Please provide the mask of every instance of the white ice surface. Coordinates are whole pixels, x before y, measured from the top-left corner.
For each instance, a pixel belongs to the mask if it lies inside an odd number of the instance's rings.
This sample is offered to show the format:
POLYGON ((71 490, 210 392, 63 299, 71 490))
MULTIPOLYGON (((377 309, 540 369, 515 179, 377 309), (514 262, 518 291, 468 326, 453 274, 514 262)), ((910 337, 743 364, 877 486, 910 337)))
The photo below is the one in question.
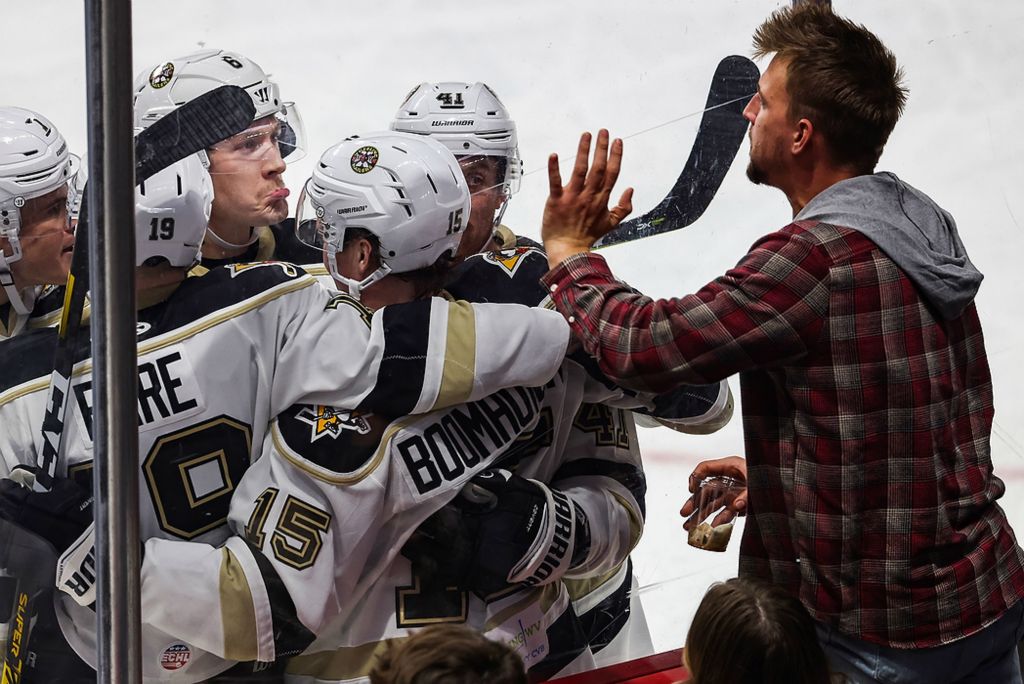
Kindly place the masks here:
MULTIPOLYGON (((135 70, 204 46, 231 48, 252 57, 277 78, 284 97, 300 103, 312 150, 287 173, 294 200, 318 152, 349 134, 384 128, 409 89, 420 81, 484 80, 495 88, 517 121, 527 175, 505 218, 507 225, 536 238, 546 189, 545 158, 553 150, 570 162, 579 131, 605 126, 621 137, 686 117, 628 140, 621 184, 635 185, 638 212, 654 205, 670 187, 690 147, 712 70, 723 55, 750 53, 750 32, 780 2, 745 0, 640 0, 630 3, 601 0, 521 0, 517 3, 433 1, 330 2, 245 0, 135 1, 135 70)), ((997 411, 992 446, 996 471, 1008 484, 1003 503, 1017 529, 1024 529, 1024 405, 1024 365, 1015 356, 1024 341, 1024 149, 1018 123, 1024 111, 1024 3, 1004 0, 910 2, 834 0, 836 9, 875 30, 895 52, 906 72, 910 101, 879 165, 932 195, 955 216, 972 259, 987 276, 978 298, 995 385, 997 411)), ((647 532, 636 554, 636 566, 658 650, 680 645, 699 598, 711 581, 735 574, 737 542, 725 555, 702 552, 685 545, 678 514, 690 468, 702 458, 743 453, 739 418, 716 436, 687 437, 665 430, 641 431, 650 483, 647 532)), ((789 208, 779 191, 751 186, 743 175, 745 148, 715 201, 700 222, 685 231, 610 250, 607 254, 616 274, 655 297, 691 292, 736 262, 755 238, 787 223, 789 208)), ((0 67, 5 103, 31 107, 52 118, 78 152, 85 149, 84 32, 81 2, 6 0, 4 54, 0 67)))

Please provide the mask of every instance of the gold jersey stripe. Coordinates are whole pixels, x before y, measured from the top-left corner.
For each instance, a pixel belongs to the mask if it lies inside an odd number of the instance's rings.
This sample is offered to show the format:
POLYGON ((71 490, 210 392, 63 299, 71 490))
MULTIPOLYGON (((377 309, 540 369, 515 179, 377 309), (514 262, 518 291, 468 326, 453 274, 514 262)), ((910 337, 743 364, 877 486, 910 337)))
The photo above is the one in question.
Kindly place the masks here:
POLYGON ((433 407, 459 405, 467 402, 473 390, 475 374, 476 342, 475 311, 468 302, 459 301, 448 304, 445 358, 440 387, 433 407))
POLYGON ((258 643, 255 613, 251 591, 245 577, 245 573, 230 549, 224 548, 220 572, 220 597, 222 626, 224 630, 223 638, 225 658, 233 660, 244 661, 255 661, 258 656, 258 643))
POLYGON ((320 680, 347 680, 368 676, 379 654, 385 650, 390 642, 399 642, 407 637, 402 637, 367 643, 352 647, 342 647, 335 650, 302 655, 291 658, 286 667, 286 674, 291 675, 310 677, 320 680))
POLYGON ((614 578, 621 570, 626 561, 624 561, 602 575, 578 579, 574 579, 566 577, 563 580, 571 600, 575 601, 582 597, 587 596, 606 583, 614 578))
POLYGON ((607 492, 626 510, 629 516, 630 522, 631 549, 636 547, 642 535, 644 527, 644 522, 634 504, 619 493, 614 491, 607 492))

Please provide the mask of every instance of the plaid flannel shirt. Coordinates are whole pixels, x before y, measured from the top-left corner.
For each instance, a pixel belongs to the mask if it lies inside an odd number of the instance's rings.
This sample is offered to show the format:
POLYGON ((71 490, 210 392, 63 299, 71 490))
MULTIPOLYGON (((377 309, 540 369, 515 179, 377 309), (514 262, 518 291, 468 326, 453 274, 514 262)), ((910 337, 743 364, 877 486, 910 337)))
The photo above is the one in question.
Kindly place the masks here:
POLYGON ((608 376, 628 388, 662 391, 679 383, 708 383, 740 372, 750 510, 741 543, 740 575, 761 577, 790 588, 815 618, 853 637, 894 647, 930 647, 960 639, 992 623, 1024 593, 1024 557, 997 499, 1004 493, 1004 483, 993 474, 989 446, 993 407, 992 386, 979 319, 973 303, 956 320, 942 321, 922 298, 904 272, 859 231, 806 220, 761 238, 736 267, 692 295, 653 302, 614 278, 600 255, 573 255, 544 277, 555 305, 608 376))

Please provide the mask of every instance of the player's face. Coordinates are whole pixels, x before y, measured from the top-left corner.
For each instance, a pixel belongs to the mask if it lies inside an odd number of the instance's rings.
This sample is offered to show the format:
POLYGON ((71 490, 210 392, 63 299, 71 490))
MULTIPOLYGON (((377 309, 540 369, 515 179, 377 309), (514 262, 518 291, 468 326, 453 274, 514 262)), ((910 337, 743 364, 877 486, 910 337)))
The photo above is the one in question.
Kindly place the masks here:
MULTIPOLYGON (((22 224, 19 236, 23 257, 10 266, 18 287, 25 287, 48 284, 61 284, 65 282, 69 271, 74 240, 69 224, 66 204, 67 187, 63 186, 47 194, 27 201, 20 211, 22 224)), ((6 254, 11 254, 6 240, 0 240, 6 254)))
POLYGON ((218 144, 209 150, 210 170, 215 192, 210 224, 217 227, 240 226, 263 226, 280 222, 288 215, 287 191, 282 175, 286 167, 277 144, 281 126, 275 117, 265 117, 255 121, 250 128, 218 144))
POLYGON ((482 251, 489 247, 494 227, 494 217, 503 200, 499 161, 496 157, 476 156, 459 158, 459 163, 467 182, 468 187, 473 196, 469 222, 460 241, 457 258, 462 259, 482 251))
POLYGON ((746 106, 743 114, 751 124, 749 133, 750 143, 750 158, 747 170, 748 177, 753 183, 777 186, 785 169, 785 158, 786 142, 792 130, 792 123, 789 116, 789 105, 790 99, 786 90, 786 61, 775 57, 761 76, 757 92, 746 106))

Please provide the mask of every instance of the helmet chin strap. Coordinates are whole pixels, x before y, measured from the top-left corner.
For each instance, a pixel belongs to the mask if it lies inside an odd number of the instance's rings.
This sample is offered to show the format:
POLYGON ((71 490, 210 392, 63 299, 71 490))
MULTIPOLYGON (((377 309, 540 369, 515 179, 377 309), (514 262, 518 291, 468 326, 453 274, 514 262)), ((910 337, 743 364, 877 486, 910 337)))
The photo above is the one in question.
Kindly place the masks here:
POLYGON ((18 235, 5 234, 12 250, 10 261, 7 257, 2 248, 0 248, 0 284, 7 295, 8 299, 17 314, 26 315, 30 313, 30 305, 23 300, 20 292, 15 283, 11 268, 11 264, 22 259, 22 252, 18 235))
POLYGON ((365 278, 358 280, 344 276, 338 271, 336 255, 339 251, 335 242, 332 240, 327 242, 326 247, 328 254, 328 268, 334 281, 345 289, 352 298, 358 301, 360 300, 362 291, 391 273, 391 268, 386 264, 382 263, 375 271, 365 278))
POLYGON ((509 203, 510 196, 506 193, 503 198, 501 205, 495 214, 492 228, 497 229, 501 223, 501 221, 509 203))
POLYGON ((225 240, 216 233, 211 225, 207 225, 207 236, 213 243, 224 249, 241 249, 249 246, 255 243, 258 239, 259 233, 255 228, 250 227, 250 236, 249 240, 243 243, 239 244, 232 243, 225 240))

